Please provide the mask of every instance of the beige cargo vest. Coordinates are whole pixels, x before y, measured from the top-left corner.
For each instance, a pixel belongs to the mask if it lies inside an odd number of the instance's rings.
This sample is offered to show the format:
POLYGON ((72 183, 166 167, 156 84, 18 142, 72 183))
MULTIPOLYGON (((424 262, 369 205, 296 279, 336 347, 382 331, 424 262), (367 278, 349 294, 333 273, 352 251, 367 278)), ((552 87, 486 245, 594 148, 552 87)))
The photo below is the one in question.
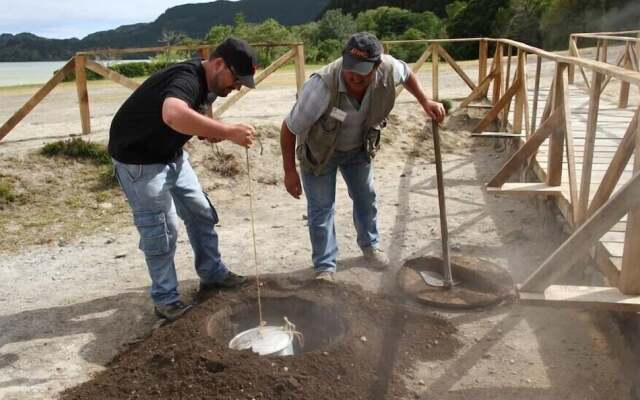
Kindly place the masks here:
MULTIPOLYGON (((340 58, 322 69, 316 73, 324 82, 330 90, 331 96, 328 107, 318 121, 304 134, 299 135, 296 153, 302 169, 319 176, 336 149, 337 137, 340 133, 341 122, 330 115, 334 107, 340 109, 341 94, 338 89, 341 72, 342 59, 340 58)), ((370 159, 374 156, 379 144, 379 133, 395 103, 395 90, 392 64, 383 55, 383 60, 376 74, 376 79, 371 83, 368 114, 363 127, 363 142, 370 159)))

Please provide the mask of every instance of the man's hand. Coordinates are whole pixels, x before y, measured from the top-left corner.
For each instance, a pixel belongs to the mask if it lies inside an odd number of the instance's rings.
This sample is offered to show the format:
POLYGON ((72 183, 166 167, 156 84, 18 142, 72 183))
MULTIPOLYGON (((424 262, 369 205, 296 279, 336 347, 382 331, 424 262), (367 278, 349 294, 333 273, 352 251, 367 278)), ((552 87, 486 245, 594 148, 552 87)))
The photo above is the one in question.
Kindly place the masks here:
POLYGON ((302 188, 299 175, 297 171, 295 169, 285 172, 285 177, 284 179, 287 192, 294 198, 299 199, 302 192, 302 188))
POLYGON ((255 128, 250 125, 242 123, 237 123, 239 124, 230 125, 229 130, 229 140, 236 144, 247 148, 251 147, 255 138, 255 128))
POLYGON ((434 120, 440 123, 443 121, 446 114, 446 111, 442 103, 437 102, 432 100, 427 100, 426 104, 423 107, 424 111, 434 120))

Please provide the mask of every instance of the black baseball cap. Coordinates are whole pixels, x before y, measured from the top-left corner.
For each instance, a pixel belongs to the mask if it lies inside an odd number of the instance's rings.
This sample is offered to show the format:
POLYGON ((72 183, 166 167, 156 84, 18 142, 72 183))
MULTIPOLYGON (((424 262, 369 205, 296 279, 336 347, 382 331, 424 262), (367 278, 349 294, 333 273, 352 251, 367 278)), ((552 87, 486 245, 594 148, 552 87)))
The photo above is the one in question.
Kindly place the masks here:
POLYGON ((229 37, 215 48, 214 52, 214 56, 221 57, 242 84, 250 88, 255 88, 254 76, 257 66, 257 58, 255 50, 244 40, 233 37, 229 37))
POLYGON ((343 68, 357 73, 361 75, 366 75, 370 73, 373 67, 381 62, 382 48, 381 44, 375 36, 367 32, 360 32, 352 35, 349 39, 343 51, 343 68))

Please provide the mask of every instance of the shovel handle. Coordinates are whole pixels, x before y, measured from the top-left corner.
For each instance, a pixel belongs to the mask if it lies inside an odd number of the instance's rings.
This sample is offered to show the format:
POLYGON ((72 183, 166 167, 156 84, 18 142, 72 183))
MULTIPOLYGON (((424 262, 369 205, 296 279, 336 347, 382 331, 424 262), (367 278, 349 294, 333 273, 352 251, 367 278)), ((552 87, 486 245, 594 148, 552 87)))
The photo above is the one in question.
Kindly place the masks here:
POLYGON ((432 119, 432 133, 434 144, 434 148, 436 168, 436 174, 439 208, 442 244, 443 270, 443 274, 446 286, 449 287, 453 286, 453 282, 450 262, 449 251, 448 231, 446 211, 446 205, 443 178, 443 173, 438 122, 432 119))

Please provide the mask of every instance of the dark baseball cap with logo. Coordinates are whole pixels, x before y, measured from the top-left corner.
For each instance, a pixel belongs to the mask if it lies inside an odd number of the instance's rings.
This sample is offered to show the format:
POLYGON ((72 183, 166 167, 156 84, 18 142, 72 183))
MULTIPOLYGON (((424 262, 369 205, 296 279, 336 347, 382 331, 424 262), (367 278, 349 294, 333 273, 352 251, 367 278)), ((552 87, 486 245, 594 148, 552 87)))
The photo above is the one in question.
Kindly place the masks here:
POLYGON ((373 35, 367 32, 360 32, 352 35, 349 39, 343 51, 343 68, 347 70, 352 71, 361 75, 365 75, 369 74, 374 66, 378 65, 381 61, 382 51, 382 47, 378 39, 373 35))
POLYGON ((229 37, 215 48, 214 52, 214 56, 221 57, 232 72, 243 85, 251 88, 255 88, 254 76, 257 66, 257 58, 255 50, 244 40, 233 37, 229 37))

